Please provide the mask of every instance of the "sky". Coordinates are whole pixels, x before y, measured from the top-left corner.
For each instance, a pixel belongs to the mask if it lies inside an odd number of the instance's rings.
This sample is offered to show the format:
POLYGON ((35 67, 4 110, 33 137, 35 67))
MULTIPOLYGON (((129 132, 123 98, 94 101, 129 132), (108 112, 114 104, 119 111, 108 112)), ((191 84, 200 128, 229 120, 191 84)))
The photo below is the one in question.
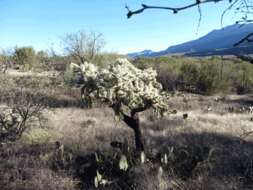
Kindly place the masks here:
MULTIPOLYGON (((92 31, 103 34, 106 44, 103 50, 109 52, 126 53, 140 51, 146 49, 151 49, 155 51, 166 49, 167 47, 198 38, 206 34, 212 30, 221 28, 220 20, 222 12, 228 5, 226 2, 217 4, 212 3, 201 6, 202 12, 202 19, 198 28, 198 23, 199 15, 196 7, 180 12, 175 15, 168 11, 148 10, 142 14, 134 16, 128 20, 126 16, 127 11, 125 8, 126 3, 132 9, 138 9, 142 3, 153 5, 162 5, 180 6, 196 0, 182 0, 178 1, 174 0, 0 0, 0 48, 11 48, 15 46, 32 46, 37 50, 54 48, 60 53, 63 49, 61 41, 62 37, 68 33, 72 33, 83 30, 88 32, 92 31)), ((231 16, 224 18, 224 26, 232 24, 235 22, 231 16)))

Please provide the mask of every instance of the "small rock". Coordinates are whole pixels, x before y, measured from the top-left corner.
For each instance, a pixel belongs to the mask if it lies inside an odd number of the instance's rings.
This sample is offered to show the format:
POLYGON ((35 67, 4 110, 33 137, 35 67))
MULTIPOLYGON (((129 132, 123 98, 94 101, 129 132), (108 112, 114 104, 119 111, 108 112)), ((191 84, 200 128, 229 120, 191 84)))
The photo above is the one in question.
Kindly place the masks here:
POLYGON ((183 114, 183 119, 187 119, 188 118, 188 114, 186 113, 183 114))

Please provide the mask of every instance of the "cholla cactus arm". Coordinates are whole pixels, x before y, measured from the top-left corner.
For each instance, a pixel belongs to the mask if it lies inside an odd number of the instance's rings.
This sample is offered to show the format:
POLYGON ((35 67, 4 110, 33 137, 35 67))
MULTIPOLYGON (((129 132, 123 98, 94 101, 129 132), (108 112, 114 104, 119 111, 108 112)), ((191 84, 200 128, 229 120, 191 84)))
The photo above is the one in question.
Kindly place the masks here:
POLYGON ((75 63, 71 62, 69 67, 71 71, 75 71, 73 72, 77 71, 81 71, 81 69, 80 65, 79 65, 75 63))
POLYGON ((151 101, 147 101, 146 104, 145 102, 143 107, 139 107, 132 110, 131 111, 131 116, 134 116, 136 113, 144 111, 148 109, 152 106, 152 102, 151 101))

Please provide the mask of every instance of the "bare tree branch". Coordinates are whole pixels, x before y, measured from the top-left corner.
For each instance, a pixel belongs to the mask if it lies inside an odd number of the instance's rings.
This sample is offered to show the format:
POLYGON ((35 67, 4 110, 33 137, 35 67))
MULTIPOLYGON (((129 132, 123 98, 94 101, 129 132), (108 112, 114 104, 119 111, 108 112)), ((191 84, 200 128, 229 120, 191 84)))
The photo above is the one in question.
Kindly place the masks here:
POLYGON ((199 3, 198 7, 199 17, 198 21, 197 32, 196 32, 197 34, 200 27, 200 25, 202 18, 202 13, 201 8, 199 3))
POLYGON ((236 2, 237 4, 239 0, 236 0, 232 1, 234 2, 230 1, 231 3, 223 12, 221 16, 221 26, 223 26, 223 23, 224 17, 228 11, 232 9, 236 4, 236 2))
POLYGON ((240 59, 240 60, 245 61, 251 64, 253 64, 253 58, 251 56, 240 54, 236 54, 235 56, 240 59))
MULTIPOLYGON (((201 4, 213 2, 216 3, 222 1, 226 1, 224 0, 196 0, 195 2, 188 5, 186 5, 181 7, 177 7, 161 6, 152 6, 144 4, 140 5, 143 7, 139 9, 134 11, 131 11, 128 6, 124 7, 128 10, 127 17, 127 18, 131 18, 134 15, 139 14, 143 12, 147 9, 159 9, 172 11, 175 14, 183 10, 198 6, 201 4)), ((232 0, 227 0, 230 2, 232 2, 232 0)))
POLYGON ((245 37, 241 39, 241 40, 234 44, 234 48, 235 47, 245 42, 253 42, 253 38, 251 37, 253 37, 253 33, 248 34, 246 37, 245 37))
POLYGON ((105 42, 102 34, 93 32, 87 33, 84 31, 79 31, 76 33, 72 33, 66 34, 63 38, 62 36, 62 41, 66 52, 77 60, 80 64, 85 62, 86 61, 92 61, 92 60, 99 52, 105 44, 105 42))

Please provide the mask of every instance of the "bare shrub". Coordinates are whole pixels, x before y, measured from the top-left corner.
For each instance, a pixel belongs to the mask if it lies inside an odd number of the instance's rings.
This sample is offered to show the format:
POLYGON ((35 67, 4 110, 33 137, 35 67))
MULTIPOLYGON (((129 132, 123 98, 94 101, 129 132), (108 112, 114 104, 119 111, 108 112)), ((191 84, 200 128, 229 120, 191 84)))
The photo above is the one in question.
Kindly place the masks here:
MULTIPOLYGON (((40 103, 38 99, 37 101, 32 100, 32 97, 25 94, 21 89, 19 92, 19 96, 12 97, 11 101, 11 105, 3 107, 0 110, 0 142, 5 142, 14 141, 18 140, 27 129, 31 127, 35 120, 39 120, 43 119, 42 114, 43 107, 40 103)), ((10 97, 11 99, 11 95, 10 93, 10 97)))

